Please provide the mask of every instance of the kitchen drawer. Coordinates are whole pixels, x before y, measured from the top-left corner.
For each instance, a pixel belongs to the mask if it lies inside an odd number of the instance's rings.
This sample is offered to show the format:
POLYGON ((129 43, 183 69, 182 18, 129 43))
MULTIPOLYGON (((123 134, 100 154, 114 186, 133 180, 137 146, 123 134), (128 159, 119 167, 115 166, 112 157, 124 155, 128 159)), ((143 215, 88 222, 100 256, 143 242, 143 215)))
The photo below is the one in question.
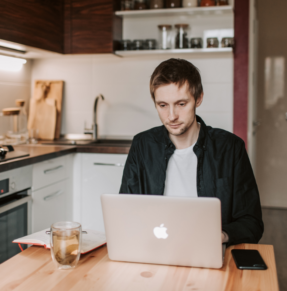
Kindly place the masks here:
POLYGON ((67 218, 67 195, 66 186, 67 180, 65 180, 52 185, 36 191, 32 191, 32 232, 36 232, 42 230, 51 226, 54 222, 61 221, 65 221, 67 218))
POLYGON ((33 167, 33 185, 32 190, 37 190, 47 186, 53 184, 66 178, 66 156, 62 157, 48 160, 43 162, 34 164, 33 167))

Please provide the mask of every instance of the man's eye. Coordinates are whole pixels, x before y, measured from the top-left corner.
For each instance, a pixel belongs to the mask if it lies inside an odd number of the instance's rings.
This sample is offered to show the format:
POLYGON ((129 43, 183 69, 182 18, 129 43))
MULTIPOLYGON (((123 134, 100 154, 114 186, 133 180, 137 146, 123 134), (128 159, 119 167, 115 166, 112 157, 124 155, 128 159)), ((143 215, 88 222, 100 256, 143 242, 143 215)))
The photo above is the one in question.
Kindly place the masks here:
POLYGON ((180 106, 185 106, 185 103, 180 103, 180 106))
POLYGON ((161 104, 160 107, 163 108, 166 106, 163 104, 161 104))

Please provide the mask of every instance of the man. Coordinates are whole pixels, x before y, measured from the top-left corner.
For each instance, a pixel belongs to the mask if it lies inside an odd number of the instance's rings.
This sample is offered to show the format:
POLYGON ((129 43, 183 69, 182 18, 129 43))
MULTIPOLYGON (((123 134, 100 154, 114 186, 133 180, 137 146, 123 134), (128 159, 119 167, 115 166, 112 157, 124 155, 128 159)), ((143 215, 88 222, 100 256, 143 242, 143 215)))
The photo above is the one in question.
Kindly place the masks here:
POLYGON ((203 100, 203 89, 199 72, 197 68, 186 60, 178 59, 170 59, 160 64, 155 70, 151 77, 150 84, 150 92, 163 125, 138 134, 134 137, 124 170, 120 192, 121 193, 173 196, 204 197, 216 197, 221 200, 222 216, 222 241, 230 244, 249 243, 258 243, 263 233, 263 226, 261 208, 258 190, 255 179, 243 140, 233 134, 223 130, 206 126, 202 119, 196 115, 196 108, 200 106, 203 100))

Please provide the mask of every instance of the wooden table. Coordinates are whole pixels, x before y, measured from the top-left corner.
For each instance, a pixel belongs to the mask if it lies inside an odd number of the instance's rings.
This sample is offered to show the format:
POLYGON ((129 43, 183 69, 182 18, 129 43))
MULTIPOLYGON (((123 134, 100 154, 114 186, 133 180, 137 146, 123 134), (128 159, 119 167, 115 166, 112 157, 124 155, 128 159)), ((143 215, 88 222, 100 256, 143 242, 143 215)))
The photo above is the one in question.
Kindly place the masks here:
POLYGON ((67 271, 63 270, 56 270, 50 255, 50 251, 40 247, 31 247, 0 265, 0 291, 8 290, 20 291, 47 290, 59 291, 70 290, 78 290, 82 291, 89 290, 123 291, 163 290, 166 291, 192 290, 221 291, 225 290, 258 291, 279 291, 273 246, 267 245, 260 245, 242 244, 227 249, 223 267, 217 270, 213 269, 194 268, 156 265, 118 262, 110 261, 107 255, 107 250, 106 246, 100 248, 82 257, 78 265, 75 269, 67 271), (258 249, 269 268, 265 271, 238 270, 232 258, 231 251, 232 248, 241 249, 258 249))

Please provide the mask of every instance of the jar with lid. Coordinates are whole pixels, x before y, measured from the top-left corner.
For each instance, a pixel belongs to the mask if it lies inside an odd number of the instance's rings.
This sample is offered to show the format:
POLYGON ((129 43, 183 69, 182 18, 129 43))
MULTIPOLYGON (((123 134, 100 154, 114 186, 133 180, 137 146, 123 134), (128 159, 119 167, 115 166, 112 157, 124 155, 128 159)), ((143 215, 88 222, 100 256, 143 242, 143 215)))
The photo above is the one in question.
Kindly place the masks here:
POLYGON ((20 107, 20 110, 18 118, 19 120, 19 131, 20 133, 24 133, 28 134, 27 123, 27 115, 25 107, 25 100, 21 99, 17 99, 16 101, 16 105, 20 107))
POLYGON ((143 50, 144 48, 144 40, 141 40, 137 39, 139 40, 134 40, 133 43, 133 50, 143 50))
POLYGON ((152 50, 156 49, 156 43, 157 43, 155 39, 146 39, 145 42, 145 49, 148 50, 152 50))
POLYGON ((203 44, 202 38, 191 38, 191 48, 194 49, 199 49, 203 47, 202 42, 203 44))
POLYGON ((189 26, 188 24, 176 24, 175 27, 177 30, 177 32, 175 40, 175 48, 178 49, 182 49, 187 48, 189 47, 188 43, 187 30, 189 26))
POLYGON ((132 44, 131 40, 125 39, 127 40, 121 40, 121 47, 120 49, 124 51, 131 50, 132 48, 132 44))
POLYGON ((185 8, 197 7, 198 5, 198 1, 196 0, 183 0, 182 2, 182 6, 185 8))
POLYGON ((160 9, 164 8, 164 0, 150 0, 150 9, 160 9))
POLYGON ((225 48, 229 48, 234 46, 234 38, 232 37, 224 37, 223 39, 222 37, 221 46, 221 47, 225 48))
POLYGON ((171 47, 171 32, 172 26, 170 25, 158 25, 159 31, 160 31, 159 38, 159 48, 162 49, 170 49, 171 47))
POLYGON ((217 4, 218 6, 222 6, 229 5, 228 0, 218 0, 217 4))
POLYGON ((122 0, 121 3, 121 9, 122 11, 126 11, 133 10, 134 8, 134 4, 133 0, 122 0))
POLYGON ((218 38, 214 37, 210 37, 212 38, 207 38, 207 48, 218 48, 219 46, 219 42, 218 38))
POLYGON ((166 0, 166 8, 177 8, 181 7, 181 0, 166 0))
POLYGON ((201 4, 200 5, 201 7, 210 6, 215 6, 216 5, 215 0, 201 0, 201 4))
POLYGON ((148 8, 147 5, 147 4, 146 0, 135 0, 134 5, 134 10, 143 10, 148 8))

